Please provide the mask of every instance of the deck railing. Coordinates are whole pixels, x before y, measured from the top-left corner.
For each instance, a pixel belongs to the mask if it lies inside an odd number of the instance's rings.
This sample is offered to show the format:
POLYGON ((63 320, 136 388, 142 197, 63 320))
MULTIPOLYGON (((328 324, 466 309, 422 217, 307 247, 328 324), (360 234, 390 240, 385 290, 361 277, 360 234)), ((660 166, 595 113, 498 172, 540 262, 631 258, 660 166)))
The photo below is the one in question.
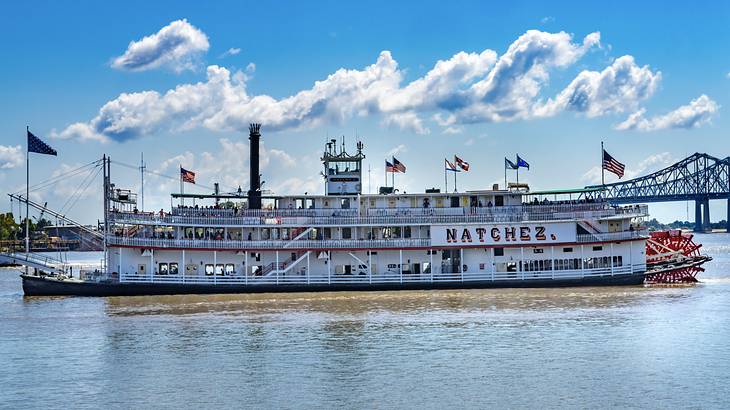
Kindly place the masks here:
POLYGON ((646 271, 646 264, 635 264, 612 267, 574 270, 557 270, 498 272, 489 270, 474 272, 440 272, 415 274, 411 273, 389 272, 377 274, 369 274, 365 272, 354 274, 326 274, 308 275, 304 273, 273 274, 266 276, 240 275, 197 275, 187 276, 182 274, 170 275, 152 275, 124 274, 120 275, 120 281, 124 282, 147 283, 171 283, 257 286, 258 285, 314 285, 349 284, 353 285, 409 283, 429 283, 489 281, 493 282, 523 280, 523 281, 540 280, 579 279, 591 277, 605 277, 634 274, 646 271))
POLYGON ((430 246, 430 239, 387 239, 365 240, 298 240, 294 241, 284 240, 254 240, 250 241, 236 240, 174 239, 139 238, 120 237, 110 236, 107 240, 110 245, 135 246, 161 248, 236 249, 347 249, 362 249, 399 248, 403 249, 416 247, 418 248, 430 246))
MULTIPOLYGON (((390 248, 397 249, 420 248, 431 248, 431 238, 373 239, 337 239, 313 240, 309 239, 291 240, 221 240, 199 239, 178 239, 144 238, 117 236, 110 236, 106 239, 109 245, 134 246, 157 248, 188 249, 230 249, 234 250, 245 249, 377 249, 390 248)), ((577 235, 576 242, 580 243, 603 242, 637 239, 648 237, 648 232, 644 230, 577 235)))
POLYGON ((201 227, 240 226, 274 226, 279 225, 306 226, 379 225, 414 224, 426 225, 444 223, 508 223, 532 221, 545 221, 604 218, 619 215, 648 215, 648 208, 645 204, 625 207, 614 207, 604 203, 585 203, 587 204, 526 205, 497 207, 459 208, 405 208, 365 209, 360 216, 357 209, 246 210, 239 213, 228 212, 224 215, 220 214, 200 215, 152 214, 148 213, 112 212, 108 215, 111 222, 139 225, 176 225, 201 227))

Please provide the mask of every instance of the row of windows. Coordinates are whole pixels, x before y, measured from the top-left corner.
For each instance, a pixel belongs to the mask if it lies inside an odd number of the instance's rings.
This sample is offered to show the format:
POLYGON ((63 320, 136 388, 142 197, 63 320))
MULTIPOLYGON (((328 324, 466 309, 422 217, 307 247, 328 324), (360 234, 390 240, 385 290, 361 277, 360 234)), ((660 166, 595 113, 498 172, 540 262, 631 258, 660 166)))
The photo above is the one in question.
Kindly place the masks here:
POLYGON ((578 258, 549 260, 534 260, 522 262, 523 270, 527 272, 535 271, 554 270, 569 270, 588 269, 611 268, 611 262, 613 262, 613 267, 619 267, 623 266, 623 261, 622 256, 614 256, 612 257, 604 257, 586 258, 582 260, 578 258))

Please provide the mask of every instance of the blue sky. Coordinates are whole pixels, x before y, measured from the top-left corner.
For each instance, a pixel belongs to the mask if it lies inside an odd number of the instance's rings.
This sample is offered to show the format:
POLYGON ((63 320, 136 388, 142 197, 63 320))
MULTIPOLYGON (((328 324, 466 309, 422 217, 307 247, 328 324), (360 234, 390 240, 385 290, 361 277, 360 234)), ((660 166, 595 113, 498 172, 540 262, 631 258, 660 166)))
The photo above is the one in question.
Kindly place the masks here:
MULTIPOLYGON (((7 2, 0 18, 0 79, 0 192, 16 191, 24 185, 24 125, 59 151, 59 158, 32 156, 32 183, 108 154, 122 163, 137 164, 143 151, 149 168, 173 176, 179 164, 196 171, 205 186, 217 181, 230 188, 247 185, 247 137, 244 127, 251 120, 264 122, 264 178, 275 193, 322 192, 318 154, 327 138, 344 135, 353 144, 355 132, 364 141, 374 189, 383 179, 383 159, 392 152, 408 166, 408 173, 396 177, 396 184, 408 193, 443 184, 443 158, 457 154, 471 163, 471 172, 459 175, 460 189, 480 189, 503 180, 503 157, 520 153, 533 167, 520 175, 535 189, 577 187, 595 182, 601 139, 614 157, 626 163, 628 176, 651 172, 697 151, 723 157, 730 153, 727 137, 730 87, 730 5, 720 2, 675 5, 662 2, 617 2, 608 7, 580 3, 486 2, 304 2, 252 3, 139 2, 7 2)), ((168 192, 179 190, 176 181, 151 176, 146 187, 146 208, 169 206, 168 192)), ((35 198, 60 208, 83 178, 78 176, 37 193, 35 198)), ((98 192, 93 185, 69 214, 90 223, 99 216, 98 192)), ((661 220, 686 219, 687 205, 679 203, 651 205, 651 212, 661 220)), ((138 189, 139 177, 134 171, 116 166, 114 173, 116 184, 138 189)), ((714 201, 712 220, 725 218, 724 202, 714 201)))

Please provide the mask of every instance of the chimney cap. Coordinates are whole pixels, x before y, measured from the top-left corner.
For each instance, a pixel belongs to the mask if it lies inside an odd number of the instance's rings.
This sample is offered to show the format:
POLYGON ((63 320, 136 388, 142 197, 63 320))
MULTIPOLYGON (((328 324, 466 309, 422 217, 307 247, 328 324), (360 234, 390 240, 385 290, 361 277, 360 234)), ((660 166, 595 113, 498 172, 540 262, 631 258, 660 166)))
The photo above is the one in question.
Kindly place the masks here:
POLYGON ((250 135, 258 135, 260 134, 260 130, 261 124, 259 123, 252 123, 249 125, 249 129, 250 135))

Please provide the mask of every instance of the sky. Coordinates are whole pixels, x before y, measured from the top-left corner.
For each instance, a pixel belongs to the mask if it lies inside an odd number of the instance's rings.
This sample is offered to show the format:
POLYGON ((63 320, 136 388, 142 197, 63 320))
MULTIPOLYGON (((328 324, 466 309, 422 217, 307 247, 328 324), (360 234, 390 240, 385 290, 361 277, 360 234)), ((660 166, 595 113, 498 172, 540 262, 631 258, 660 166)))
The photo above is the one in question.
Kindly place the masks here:
MULTIPOLYGON (((399 191, 418 192, 431 187, 444 188, 444 159, 458 155, 470 163, 470 171, 458 175, 458 190, 484 189, 504 182, 504 157, 514 158, 517 153, 532 165, 519 176, 533 190, 575 188, 600 182, 601 140, 613 157, 626 164, 625 179, 655 171, 698 151, 722 158, 730 154, 728 107, 730 103, 730 2, 612 2, 611 6, 572 2, 310 2, 73 2, 5 2, 0 25, 0 193, 23 191, 25 182, 25 126, 59 152, 57 157, 31 154, 31 186, 55 177, 52 183, 33 192, 31 197, 82 222, 93 223, 101 216, 100 177, 84 168, 69 176, 62 176, 107 154, 113 159, 112 180, 119 187, 140 190, 139 162, 143 152, 149 174, 145 180, 145 210, 170 207, 169 193, 179 191, 178 167, 196 171, 198 186, 186 186, 186 192, 208 192, 215 181, 226 191, 248 187, 248 123, 262 122, 262 168, 264 188, 275 194, 324 193, 319 157, 327 140, 344 137, 349 148, 362 139, 366 153, 364 191, 375 191, 384 181, 384 159, 396 156, 408 169, 394 180, 399 191)), ((650 213, 662 222, 695 218, 692 203, 651 204, 650 213)), ((712 221, 726 218, 726 201, 711 201, 712 221)), ((9 200, 0 201, 1 212, 19 208, 9 200)), ((619 179, 607 174, 607 183, 619 179)))

